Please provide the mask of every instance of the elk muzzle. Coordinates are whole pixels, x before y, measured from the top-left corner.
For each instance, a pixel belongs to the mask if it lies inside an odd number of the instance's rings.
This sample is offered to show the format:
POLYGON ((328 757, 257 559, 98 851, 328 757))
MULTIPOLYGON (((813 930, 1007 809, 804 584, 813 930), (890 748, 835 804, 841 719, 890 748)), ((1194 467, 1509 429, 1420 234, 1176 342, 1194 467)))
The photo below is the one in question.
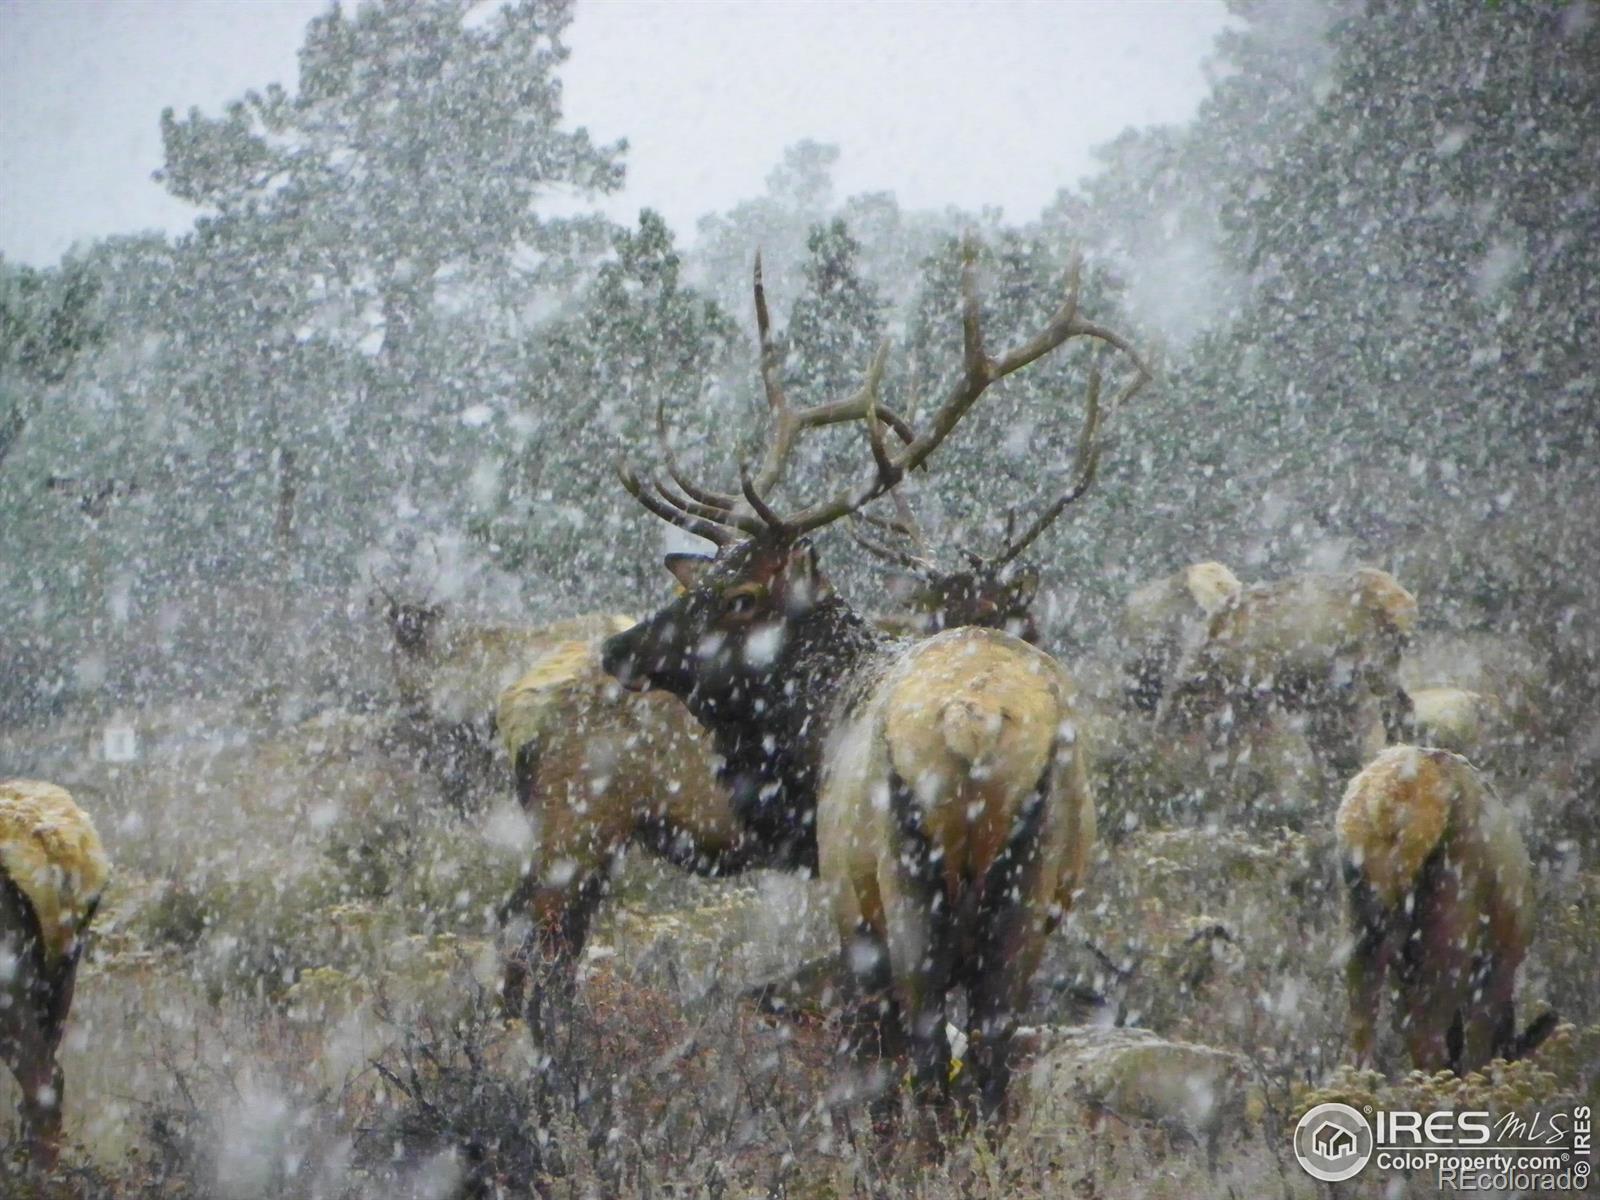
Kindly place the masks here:
POLYGON ((602 668, 625 688, 638 692, 653 689, 665 690, 681 698, 687 696, 700 681, 707 639, 691 641, 678 614, 670 608, 628 630, 606 639, 601 648, 602 668))
POLYGON ((603 669, 626 689, 637 692, 646 690, 649 686, 649 679, 641 669, 639 646, 647 623, 641 623, 624 632, 613 635, 602 643, 601 661, 603 669))

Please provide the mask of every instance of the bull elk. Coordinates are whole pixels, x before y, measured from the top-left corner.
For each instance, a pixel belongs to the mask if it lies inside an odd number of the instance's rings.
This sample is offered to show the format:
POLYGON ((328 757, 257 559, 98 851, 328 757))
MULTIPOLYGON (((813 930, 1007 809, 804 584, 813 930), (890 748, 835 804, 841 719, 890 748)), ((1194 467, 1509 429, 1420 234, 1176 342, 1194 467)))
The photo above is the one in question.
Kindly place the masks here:
POLYGON ((984 349, 971 246, 962 271, 964 363, 926 431, 915 433, 877 402, 888 346, 880 347, 857 394, 795 411, 781 391, 758 274, 757 317, 773 435, 759 472, 741 468, 739 493, 716 491, 691 482, 669 458, 667 477, 643 481, 627 467, 619 471, 625 488, 649 511, 718 545, 717 555, 669 554, 666 565, 685 590, 672 604, 603 645, 605 667, 630 689, 661 688, 681 699, 711 735, 737 818, 762 843, 814 846, 861 1017, 883 1051, 909 1049, 918 1097, 946 1097, 950 1085, 945 993, 956 986, 967 993, 971 1077, 985 1115, 998 1112, 1009 1081, 1011 1037, 1045 939, 1080 887, 1094 833, 1094 813, 1067 673, 1049 656, 1005 632, 968 626, 909 643, 874 630, 833 591, 808 536, 887 493, 930 457, 989 386, 1076 337, 1093 337, 1125 351, 1138 368, 1118 403, 1144 383, 1149 373, 1121 337, 1078 316, 1076 270, 1065 302, 1038 333, 997 359, 984 349), (799 428, 847 420, 863 420, 875 468, 870 479, 786 516, 770 502, 799 428), (885 425, 906 443, 892 452, 885 444, 885 425))
POLYGON ((1352 1048, 1360 1065, 1372 1063, 1376 1052, 1376 1022, 1387 976, 1393 972, 1396 994, 1393 1015, 1415 1069, 1471 1072, 1496 1057, 1513 1058, 1531 1051, 1555 1025, 1554 1014, 1544 1015, 1519 1037, 1515 1027, 1513 994, 1516 972, 1529 947, 1535 908, 1529 857, 1510 813, 1466 759, 1443 750, 1397 745, 1385 750, 1350 782, 1336 817, 1336 829, 1355 943, 1347 963, 1352 1048))
POLYGON ((49 1168, 59 1154, 64 1080, 57 1054, 72 1000, 84 935, 96 910, 110 870, 92 822, 63 788, 44 782, 18 779, 0 782, 0 1052, 22 1091, 19 1112, 24 1137, 34 1163, 49 1168))
MULTIPOLYGON (((635 623, 627 618, 600 615, 548 647, 499 698, 496 726, 515 775, 515 796, 537 831, 538 855, 501 909, 502 923, 529 920, 520 945, 508 955, 503 994, 508 1012, 525 1012, 530 967, 535 960, 570 975, 618 854, 631 843, 697 875, 724 876, 755 868, 810 870, 816 866, 815 832, 809 824, 793 829, 751 828, 740 820, 715 773, 715 753, 705 732, 679 700, 663 691, 623 692, 601 666, 597 638, 635 623)), ((1091 484, 1098 459, 1099 373, 1091 375, 1089 410, 1074 484, 1016 539, 1008 526, 1006 543, 992 559, 968 554, 968 568, 945 572, 934 561, 925 536, 902 504, 899 521, 877 523, 912 540, 920 552, 914 563, 921 591, 906 608, 874 620, 887 633, 917 635, 968 625, 1004 628, 1032 640, 1034 625, 1030 609, 1037 572, 1013 572, 1012 562, 1091 484)), ((795 413, 787 419, 791 449, 804 429, 825 422, 795 413)), ((675 472, 663 405, 656 406, 657 437, 675 472)), ((857 537, 872 552, 904 562, 903 554, 869 538, 857 537)), ((757 275, 757 312, 767 311, 757 275)), ((763 351, 771 354, 771 339, 761 325, 763 351)), ((803 973, 828 974, 814 962, 803 973)), ((754 993, 766 998, 781 984, 754 993)), ((909 426, 901 421, 895 428, 909 437, 909 426)))
MULTIPOLYGON (((508 1012, 524 1012, 529 966, 535 960, 566 973, 575 964, 618 855, 631 844, 697 876, 724 877, 757 868, 796 870, 815 867, 815 846, 809 828, 773 843, 754 835, 736 818, 728 795, 716 777, 715 752, 707 735, 680 700, 663 691, 623 691, 600 664, 599 636, 632 627, 632 618, 605 615, 586 619, 568 640, 554 641, 498 699, 495 724, 514 777, 514 795, 536 831, 538 855, 500 911, 503 924, 526 917, 531 926, 508 960, 503 993, 508 1012)), ((936 630, 988 623, 986 617, 1033 629, 1025 596, 1011 583, 996 583, 991 606, 979 605, 959 581, 943 593, 952 601, 946 610, 918 607, 875 619, 878 628, 896 635, 917 633, 929 621, 936 630)), ((769 1005, 785 983, 758 988, 753 994, 769 1005)), ((833 975, 822 964, 814 963, 806 974, 833 975)), ((945 582, 935 572, 925 578, 930 590, 945 582)))
POLYGON ((1185 653, 1158 711, 1158 724, 1180 729, 1210 722, 1231 732, 1278 711, 1305 715, 1312 747, 1339 779, 1353 774, 1366 758, 1365 740, 1381 723, 1384 740, 1393 743, 1411 736, 1411 704, 1398 680, 1401 655, 1409 644, 1417 617, 1417 600, 1386 571, 1365 567, 1348 572, 1304 575, 1245 588, 1215 612, 1203 637, 1185 653))

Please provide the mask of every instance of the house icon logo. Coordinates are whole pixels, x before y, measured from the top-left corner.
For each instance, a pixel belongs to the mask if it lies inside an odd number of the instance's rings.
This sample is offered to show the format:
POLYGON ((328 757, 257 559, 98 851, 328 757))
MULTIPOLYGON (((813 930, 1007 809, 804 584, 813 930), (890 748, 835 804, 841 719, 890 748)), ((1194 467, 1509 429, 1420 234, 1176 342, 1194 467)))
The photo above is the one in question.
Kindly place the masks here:
POLYGON ((1326 1182, 1339 1182, 1353 1177, 1365 1167, 1373 1154, 1374 1138, 1370 1125, 1363 1114, 1351 1106, 1339 1103, 1328 1103, 1311 1108, 1299 1121, 1293 1138, 1296 1157, 1303 1169, 1314 1178, 1326 1182))
POLYGON ((1327 1159, 1341 1159, 1356 1151, 1356 1137, 1352 1132, 1330 1120, 1321 1125, 1315 1132, 1312 1139, 1314 1148, 1327 1159))

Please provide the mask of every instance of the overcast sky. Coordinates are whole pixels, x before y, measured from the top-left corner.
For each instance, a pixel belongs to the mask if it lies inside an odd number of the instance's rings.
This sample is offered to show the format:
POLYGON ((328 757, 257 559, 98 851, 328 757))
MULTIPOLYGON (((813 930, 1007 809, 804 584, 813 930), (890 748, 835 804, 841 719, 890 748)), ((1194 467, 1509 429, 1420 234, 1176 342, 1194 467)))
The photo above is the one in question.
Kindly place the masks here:
MULTIPOLYGON (((603 141, 628 136, 628 190, 606 208, 624 220, 645 204, 658 208, 686 240, 697 216, 758 194, 784 146, 806 137, 840 144, 839 194, 889 189, 911 207, 1001 205, 1013 219, 1026 219, 1093 166, 1088 150, 1128 126, 1184 120, 1205 91, 1201 62, 1226 19, 1220 0, 1061 0, 1057 2, 749 3, 588 0, 568 33, 573 55, 565 72, 568 117, 603 141)), ((53 263, 75 240, 151 228, 183 230, 195 211, 167 196, 149 176, 160 164, 159 112, 166 106, 216 113, 230 99, 274 81, 293 85, 302 28, 329 0, 0 0, 0 254, 37 265, 53 263)))

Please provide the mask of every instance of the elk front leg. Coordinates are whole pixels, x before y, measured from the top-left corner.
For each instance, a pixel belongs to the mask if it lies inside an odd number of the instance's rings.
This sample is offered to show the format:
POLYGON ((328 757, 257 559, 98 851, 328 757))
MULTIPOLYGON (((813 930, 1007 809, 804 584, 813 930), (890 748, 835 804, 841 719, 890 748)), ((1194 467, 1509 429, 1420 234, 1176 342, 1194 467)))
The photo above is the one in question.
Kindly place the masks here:
POLYGON ((512 924, 520 914, 529 922, 517 946, 507 953, 501 1002, 508 1017, 528 1017, 529 983, 536 977, 556 983, 564 993, 573 987, 577 963, 585 944, 591 920, 605 891, 607 871, 598 867, 563 887, 540 883, 537 874, 531 870, 502 909, 502 924, 512 924))

